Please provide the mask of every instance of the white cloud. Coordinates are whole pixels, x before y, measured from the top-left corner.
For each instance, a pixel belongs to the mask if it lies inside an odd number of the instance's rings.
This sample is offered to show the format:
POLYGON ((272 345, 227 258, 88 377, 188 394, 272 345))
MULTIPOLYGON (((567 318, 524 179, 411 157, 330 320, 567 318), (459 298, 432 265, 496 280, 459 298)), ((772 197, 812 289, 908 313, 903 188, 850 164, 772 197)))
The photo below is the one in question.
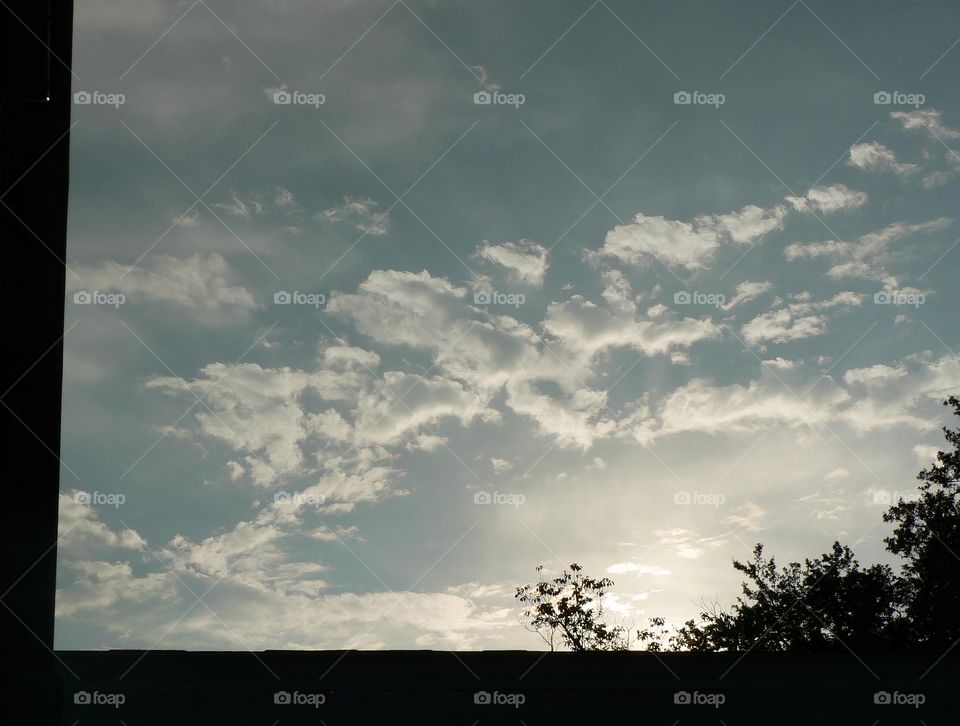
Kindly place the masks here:
POLYGON ((772 283, 764 281, 753 282, 751 281, 745 281, 737 285, 735 293, 731 300, 723 306, 723 310, 728 310, 751 301, 770 291, 773 287, 772 283))
POLYGON ((844 480, 850 477, 851 475, 850 471, 845 467, 839 467, 824 475, 823 480, 827 482, 836 482, 844 480))
MULTIPOLYGON (((241 522, 230 531, 195 542, 177 535, 164 547, 153 547, 164 563, 144 558, 142 541, 138 535, 116 561, 104 560, 106 551, 87 553, 61 543, 56 605, 58 622, 82 624, 129 648, 155 648, 158 634, 162 634, 162 647, 185 649, 295 649, 382 648, 400 641, 410 648, 437 646, 455 649, 475 648, 479 638, 500 638, 516 629, 515 612, 502 589, 475 583, 441 592, 332 594, 322 575, 330 569, 322 563, 289 561, 282 547, 284 518, 271 508, 252 522, 241 522), (149 571, 142 574, 129 560, 147 561, 149 571), (191 592, 206 593, 202 606, 191 608, 196 598, 191 592)), ((107 542, 122 542, 127 535, 115 534, 90 514, 81 516, 107 542)), ((321 527, 312 533, 319 542, 355 535, 353 528, 340 527, 333 530, 321 527)), ((69 510, 61 520, 61 532, 68 531, 76 512, 69 510)))
POLYGON ((723 519, 723 522, 732 526, 746 531, 753 532, 761 531, 763 528, 762 523, 767 514, 765 510, 753 501, 748 501, 739 507, 731 514, 723 519))
POLYGON ((377 212, 378 203, 368 198, 355 198, 346 195, 341 204, 326 209, 319 213, 318 217, 329 222, 350 224, 363 233, 375 236, 382 236, 387 233, 390 221, 388 213, 377 212))
POLYGON ((694 531, 679 527, 666 530, 655 530, 653 534, 657 537, 657 543, 670 547, 676 555, 685 559, 695 560, 707 553, 721 547, 727 543, 727 538, 720 536, 703 536, 694 531))
POLYGON ((899 366, 895 368, 884 364, 878 364, 865 368, 853 369, 849 370, 844 374, 843 379, 849 385, 864 384, 869 386, 878 384, 883 385, 889 383, 898 378, 901 378, 907 375, 907 371, 905 367, 899 366))
POLYGON ((604 393, 583 384, 595 377, 594 358, 604 350, 629 347, 650 356, 664 354, 719 335, 719 328, 709 321, 690 318, 661 323, 635 318, 628 284, 616 275, 607 275, 607 301, 611 302, 612 311, 576 295, 566 301, 549 304, 542 328, 547 338, 512 317, 477 310, 470 305, 466 290, 425 272, 374 271, 359 286, 356 294, 334 293, 326 309, 351 321, 358 331, 382 344, 407 346, 430 352, 435 366, 477 396, 480 405, 487 405, 500 390, 506 393, 504 404, 515 412, 534 419, 541 433, 557 436, 561 446, 589 446, 597 438, 614 434, 616 425, 603 410, 606 400, 604 393))
POLYGON ((691 269, 703 268, 720 245, 720 237, 715 228, 705 228, 689 222, 668 219, 661 216, 648 216, 638 212, 631 224, 613 227, 607 234, 599 254, 612 257, 631 264, 639 264, 657 258, 665 264, 682 266, 691 269))
POLYGON ((603 458, 599 457, 594 457, 593 462, 584 468, 588 471, 602 471, 608 469, 608 464, 603 458))
POLYGON ((384 373, 383 382, 361 393, 355 414, 356 439, 365 444, 393 444, 423 427, 435 426, 440 418, 456 419, 466 426, 475 419, 496 420, 500 414, 488 408, 479 395, 468 390, 460 382, 439 377, 426 378, 394 371, 384 373))
POLYGON ((159 302, 176 304, 207 315, 217 315, 217 320, 226 315, 244 316, 258 307, 253 295, 246 289, 233 283, 234 273, 227 261, 216 252, 206 255, 197 254, 184 258, 156 254, 148 256, 144 266, 128 267, 113 261, 106 261, 97 266, 77 266, 73 268, 77 276, 67 275, 67 288, 71 291, 79 290, 121 293, 126 296, 125 304, 159 302))
POLYGON ((861 207, 868 202, 868 194, 857 190, 853 190, 842 184, 822 186, 810 188, 803 197, 788 196, 787 200, 797 211, 813 211, 825 214, 830 214, 841 211, 861 207))
MULTIPOLYGON (((609 269, 602 273, 604 284, 602 296, 611 309, 628 314, 636 313, 638 296, 634 295, 631 285, 622 271, 615 269, 609 269)), ((657 317, 652 314, 648 311, 649 317, 657 317)), ((666 306, 660 306, 666 312, 666 306)))
POLYGON ((953 219, 946 217, 941 217, 921 223, 898 222, 861 236, 853 242, 845 242, 837 240, 809 243, 792 243, 785 248, 784 255, 790 261, 823 257, 834 262, 827 274, 834 279, 857 277, 871 278, 886 273, 887 268, 903 256, 890 248, 893 243, 916 234, 939 232, 952 225, 953 219))
MULTIPOLYGON (((938 153, 943 153, 943 160, 947 168, 933 169, 931 161, 938 156, 924 149, 923 158, 926 162, 923 167, 924 174, 920 178, 920 186, 926 189, 932 189, 944 185, 960 174, 960 154, 949 147, 948 142, 960 139, 960 130, 947 126, 943 121, 942 113, 936 109, 926 108, 910 111, 898 111, 889 113, 892 120, 898 121, 904 131, 924 133, 938 153)), ((903 166, 921 169, 918 165, 909 164, 903 166)))
MULTIPOLYGON (((487 408, 480 396, 466 389, 462 383, 442 376, 425 377, 393 371, 374 376, 357 361, 376 365, 380 358, 354 347, 336 346, 321 353, 321 360, 334 364, 309 371, 281 368, 265 368, 250 362, 230 367, 217 363, 204 367, 199 378, 188 380, 172 377, 153 377, 146 386, 176 394, 188 391, 203 397, 210 409, 195 414, 203 434, 223 440, 239 452, 253 454, 245 459, 252 481, 259 486, 272 486, 286 477, 311 475, 318 467, 307 454, 323 451, 326 466, 337 465, 339 454, 351 453, 359 467, 388 456, 391 448, 420 443, 430 446, 432 439, 422 440, 421 434, 442 419, 454 419, 467 426, 476 419, 495 419, 500 414, 487 408), (308 411, 303 397, 307 392, 322 399, 320 410, 308 411), (350 415, 348 419, 330 403, 343 404, 350 415), (374 455, 364 463, 361 457, 374 455)), ((231 479, 241 478, 243 467, 231 466, 231 479)))
POLYGON ((754 345, 767 341, 778 343, 783 343, 824 334, 827 329, 827 317, 820 315, 797 315, 788 308, 771 311, 760 314, 741 328, 741 332, 746 342, 754 345))
POLYGON ((754 205, 747 205, 738 211, 719 215, 706 215, 697 219, 706 228, 713 228, 727 235, 736 244, 750 244, 764 235, 775 230, 782 229, 787 212, 787 208, 783 204, 767 209, 754 205))
POLYGON ((937 456, 940 450, 939 446, 935 446, 924 444, 918 444, 913 447, 913 453, 915 454, 918 465, 926 468, 938 461, 937 456))
POLYGON ((606 568, 606 573, 615 575, 631 573, 639 577, 644 575, 665 576, 672 574, 670 570, 654 565, 646 565, 635 562, 620 562, 613 564, 606 568))
POLYGON ((630 224, 617 226, 607 233, 602 247, 597 254, 615 258, 630 264, 639 264, 656 259, 668 265, 677 265, 693 270, 708 266, 721 244, 728 243, 740 245, 752 243, 768 232, 782 228, 787 209, 781 205, 768 209, 749 204, 738 211, 719 215, 701 215, 690 222, 670 219, 660 216, 648 216, 638 212, 630 224))
POLYGON ((900 176, 908 176, 919 171, 920 167, 915 164, 898 162, 893 151, 879 142, 867 142, 856 144, 850 148, 848 164, 865 171, 890 171, 900 176))
POLYGON ((260 192, 252 192, 242 195, 231 191, 231 202, 212 203, 211 207, 221 209, 230 215, 246 219, 265 215, 272 212, 295 213, 300 211, 293 194, 290 190, 279 186, 274 186, 260 192))
POLYGON ((748 205, 736 211, 724 214, 706 214, 695 217, 692 221, 676 220, 637 213, 630 224, 618 225, 608 232, 601 248, 593 253, 588 253, 588 258, 612 257, 629 264, 639 265, 658 260, 667 266, 679 266, 693 271, 708 267, 721 246, 727 244, 742 246, 755 243, 768 233, 782 229, 790 209, 828 214, 865 205, 867 194, 839 185, 812 187, 803 197, 788 196, 785 201, 789 204, 778 204, 766 209, 756 205, 748 205))
POLYGON ((891 118, 900 122, 904 130, 916 130, 925 132, 933 137, 941 140, 960 139, 960 131, 943 124, 942 112, 931 108, 925 108, 912 111, 898 111, 889 113, 891 118))
POLYGON ((524 283, 538 287, 542 285, 548 265, 547 258, 548 251, 544 246, 528 239, 522 239, 518 241, 509 241, 497 246, 486 241, 477 249, 477 254, 482 258, 507 268, 515 278, 524 283))
POLYGON ((687 317, 677 321, 660 323, 647 320, 634 320, 632 316, 616 315, 578 295, 574 295, 568 301, 551 303, 548 307, 543 326, 548 333, 563 341, 568 348, 591 356, 607 348, 630 347, 649 356, 667 353, 673 347, 685 348, 699 341, 715 338, 719 335, 719 327, 708 320, 701 320, 687 317))
POLYGON ((115 547, 143 552, 145 541, 136 531, 126 528, 118 532, 113 531, 100 521, 94 507, 78 496, 79 490, 71 490, 59 495, 58 503, 60 539, 60 548, 72 550, 82 557, 88 548, 99 549, 106 547, 115 547))
POLYGON ((765 366, 759 378, 746 384, 715 385, 705 379, 694 379, 665 397, 658 412, 659 426, 653 434, 659 436, 687 431, 703 431, 715 434, 722 433, 750 432, 774 426, 791 428, 816 426, 829 419, 851 395, 827 379, 811 393, 807 399, 801 399, 785 386, 772 371, 767 371, 765 366))

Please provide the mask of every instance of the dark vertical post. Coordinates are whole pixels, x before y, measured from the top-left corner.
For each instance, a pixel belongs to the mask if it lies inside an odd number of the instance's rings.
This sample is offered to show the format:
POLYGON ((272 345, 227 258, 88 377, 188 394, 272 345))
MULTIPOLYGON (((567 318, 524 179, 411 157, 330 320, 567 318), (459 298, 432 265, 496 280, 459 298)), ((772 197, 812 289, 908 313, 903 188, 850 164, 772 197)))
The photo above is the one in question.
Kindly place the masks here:
MULTIPOLYGON (((27 690, 18 700, 21 704, 44 705, 29 699, 33 695, 50 698, 52 678, 58 494, 66 231, 71 91, 72 0, 7 0, 0 7, 0 216, 0 300, 2 306, 3 372, 0 382, 0 419, 3 447, 2 473, 4 546, 0 617, 7 662, 27 690)), ((41 713, 38 723, 49 721, 41 713)))

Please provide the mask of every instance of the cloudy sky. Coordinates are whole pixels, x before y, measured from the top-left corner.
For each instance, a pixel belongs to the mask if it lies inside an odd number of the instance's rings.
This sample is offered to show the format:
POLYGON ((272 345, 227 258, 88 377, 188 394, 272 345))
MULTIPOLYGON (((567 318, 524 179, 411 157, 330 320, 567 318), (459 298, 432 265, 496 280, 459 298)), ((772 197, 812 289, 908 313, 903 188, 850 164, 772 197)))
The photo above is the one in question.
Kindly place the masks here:
POLYGON ((76 15, 70 214, 56 642, 58 648, 395 648, 474 649, 544 647, 518 624, 512 594, 542 562, 552 572, 574 561, 616 580, 611 610, 626 625, 660 614, 673 623, 695 616, 701 598, 729 605, 740 589, 731 564, 760 540, 783 561, 820 553, 839 537, 866 562, 884 559, 882 511, 896 493, 908 493, 939 443, 945 394, 960 391, 957 194, 960 184, 959 9, 948 3, 692 2, 559 1, 456 3, 421 0, 78 1, 76 15))

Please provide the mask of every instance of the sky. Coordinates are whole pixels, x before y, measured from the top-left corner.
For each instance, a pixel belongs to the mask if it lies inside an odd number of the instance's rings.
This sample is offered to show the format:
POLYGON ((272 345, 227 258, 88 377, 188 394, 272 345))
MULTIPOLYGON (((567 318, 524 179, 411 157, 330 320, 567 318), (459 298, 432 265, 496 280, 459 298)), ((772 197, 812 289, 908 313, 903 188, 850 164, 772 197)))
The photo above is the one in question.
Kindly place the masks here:
POLYGON ((455 3, 406 0, 185 2, 80 0, 76 4, 56 640, 59 649, 538 649, 545 645, 518 623, 514 589, 575 562, 616 582, 606 603, 613 621, 636 628, 655 615, 674 625, 696 616, 703 601, 729 606, 740 592, 732 560, 746 558, 757 541, 784 563, 825 552, 836 538, 852 546, 862 563, 885 562, 883 510, 897 496, 909 496, 942 440, 945 395, 960 391, 958 302, 960 150, 960 7, 944 2, 626 2, 622 0, 455 3))

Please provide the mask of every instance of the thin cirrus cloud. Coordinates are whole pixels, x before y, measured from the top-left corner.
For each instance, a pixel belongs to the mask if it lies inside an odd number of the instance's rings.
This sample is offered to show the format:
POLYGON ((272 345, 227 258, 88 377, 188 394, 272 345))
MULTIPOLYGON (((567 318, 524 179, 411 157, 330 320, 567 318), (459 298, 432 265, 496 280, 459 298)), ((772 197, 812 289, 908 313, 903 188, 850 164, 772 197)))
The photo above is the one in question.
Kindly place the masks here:
POLYGON ((896 222, 874 231, 862 235, 852 242, 832 240, 822 242, 792 243, 784 249, 784 255, 789 262, 804 259, 825 258, 833 263, 826 273, 833 279, 853 278, 876 278, 880 275, 886 275, 891 264, 903 257, 892 248, 893 244, 916 235, 940 232, 950 227, 954 223, 951 217, 939 217, 920 223, 896 222))
POLYGON ((329 222, 348 224, 365 234, 369 234, 373 236, 382 236, 386 234, 389 228, 390 220, 388 213, 378 211, 378 202, 368 198, 357 198, 345 196, 340 204, 325 209, 317 214, 318 218, 329 222))

